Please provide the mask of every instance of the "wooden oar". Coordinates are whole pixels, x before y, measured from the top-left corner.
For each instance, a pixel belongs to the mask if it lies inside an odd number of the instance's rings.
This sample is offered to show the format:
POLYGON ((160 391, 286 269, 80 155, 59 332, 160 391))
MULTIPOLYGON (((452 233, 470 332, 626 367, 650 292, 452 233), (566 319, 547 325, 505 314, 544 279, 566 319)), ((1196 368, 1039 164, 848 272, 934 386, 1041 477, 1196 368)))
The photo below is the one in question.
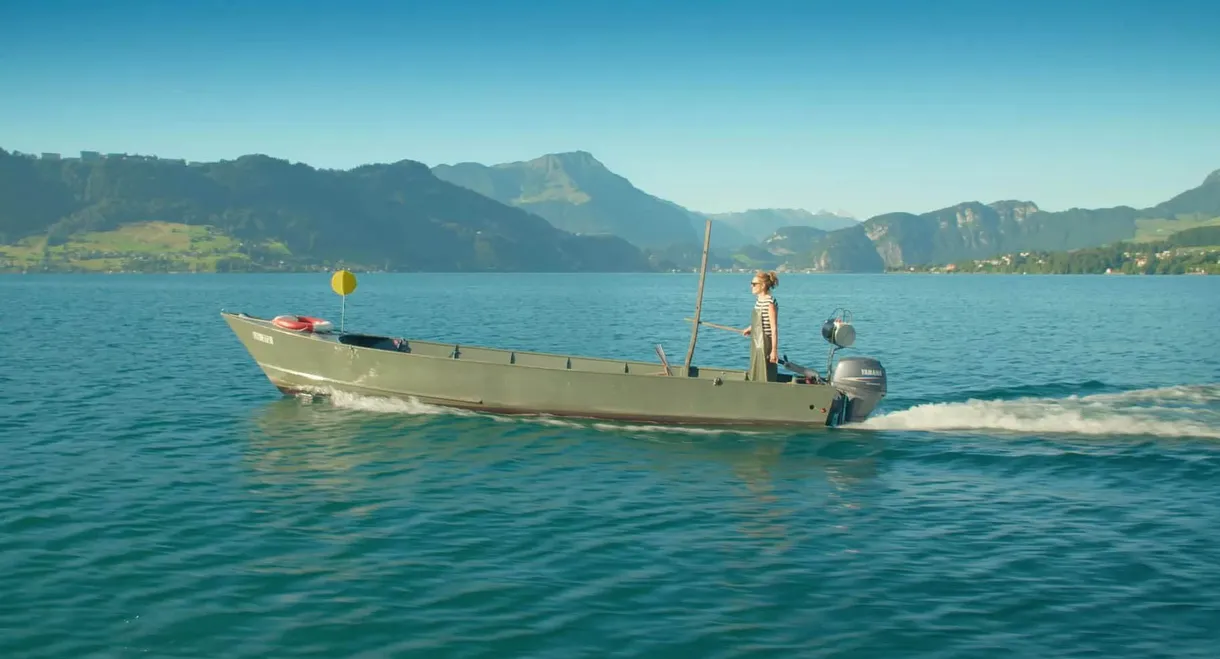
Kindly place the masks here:
MULTIPOLYGON (((703 321, 699 321, 699 325, 705 325, 716 330, 724 330, 728 332, 734 332, 741 334, 742 332, 741 327, 732 327, 725 325, 717 325, 713 322, 703 321)), ((694 322, 694 319, 681 319, 688 322, 694 322)))
POLYGON ((711 218, 707 216, 705 226, 705 234, 699 276, 698 295, 694 314, 695 320, 688 349, 685 358, 684 366, 685 374, 689 376, 696 344, 702 305, 705 279, 709 252, 712 223, 711 218))

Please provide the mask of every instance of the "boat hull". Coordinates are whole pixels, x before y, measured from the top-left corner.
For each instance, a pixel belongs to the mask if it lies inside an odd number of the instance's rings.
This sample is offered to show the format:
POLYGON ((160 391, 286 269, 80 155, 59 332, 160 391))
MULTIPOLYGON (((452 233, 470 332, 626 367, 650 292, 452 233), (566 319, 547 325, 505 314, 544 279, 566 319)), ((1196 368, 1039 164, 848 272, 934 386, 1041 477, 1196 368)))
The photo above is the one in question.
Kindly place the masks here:
POLYGON ((746 381, 742 370, 695 368, 687 375, 681 366, 670 366, 669 372, 658 362, 606 359, 498 349, 357 334, 321 334, 294 332, 249 315, 221 312, 224 319, 271 382, 284 393, 326 394, 336 392, 406 399, 445 406, 503 414, 547 415, 668 424, 728 426, 833 426, 846 415, 846 397, 833 386, 793 380, 771 383, 746 381))

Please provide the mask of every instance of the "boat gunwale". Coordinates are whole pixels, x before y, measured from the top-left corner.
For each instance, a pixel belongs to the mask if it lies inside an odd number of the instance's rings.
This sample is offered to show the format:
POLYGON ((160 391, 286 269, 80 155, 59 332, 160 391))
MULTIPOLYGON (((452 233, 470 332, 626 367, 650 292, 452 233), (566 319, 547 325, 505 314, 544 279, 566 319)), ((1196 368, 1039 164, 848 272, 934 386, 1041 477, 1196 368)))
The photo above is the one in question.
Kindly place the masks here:
POLYGON ((386 335, 336 331, 326 334, 294 332, 275 326, 271 320, 240 312, 222 311, 221 315, 263 326, 272 331, 296 338, 301 338, 357 350, 368 350, 375 354, 388 353, 408 357, 448 361, 464 361, 452 357, 388 350, 366 346, 343 343, 336 338, 344 335, 367 336, 389 340, 397 340, 439 347, 464 345, 468 348, 507 355, 519 354, 558 360, 571 359, 590 361, 608 364, 657 368, 657 373, 621 372, 617 371, 574 368, 480 360, 465 360, 466 363, 490 366, 502 366, 562 373, 576 373, 644 378, 669 377, 679 380, 699 380, 713 382, 719 378, 721 386, 731 383, 736 385, 772 386, 838 389, 827 382, 803 383, 798 375, 792 374, 790 381, 784 382, 755 381, 746 379, 746 371, 719 367, 702 367, 691 364, 692 375, 682 373, 684 366, 670 364, 668 376, 663 370, 665 366, 658 362, 530 351, 490 347, 477 344, 466 344, 397 337, 386 335), (740 378, 726 379, 723 374, 731 374, 740 378))

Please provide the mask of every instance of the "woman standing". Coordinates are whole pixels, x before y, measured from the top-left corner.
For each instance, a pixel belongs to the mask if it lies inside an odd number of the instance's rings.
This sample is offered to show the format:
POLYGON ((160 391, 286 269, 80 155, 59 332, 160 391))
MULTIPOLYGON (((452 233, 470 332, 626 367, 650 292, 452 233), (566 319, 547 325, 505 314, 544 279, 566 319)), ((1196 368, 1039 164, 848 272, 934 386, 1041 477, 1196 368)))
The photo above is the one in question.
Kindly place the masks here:
POLYGON ((750 327, 745 328, 741 333, 747 337, 753 337, 750 358, 750 364, 746 380, 773 382, 777 380, 778 344, 778 304, 770 292, 778 285, 778 277, 774 271, 769 272, 757 271, 751 281, 751 288, 756 297, 750 327))

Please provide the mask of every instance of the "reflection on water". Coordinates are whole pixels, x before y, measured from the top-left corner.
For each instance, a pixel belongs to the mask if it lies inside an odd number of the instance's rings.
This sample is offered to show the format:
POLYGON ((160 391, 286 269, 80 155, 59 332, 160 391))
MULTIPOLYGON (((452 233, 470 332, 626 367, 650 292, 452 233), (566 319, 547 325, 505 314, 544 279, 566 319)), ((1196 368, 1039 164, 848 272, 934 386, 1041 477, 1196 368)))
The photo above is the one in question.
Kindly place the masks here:
POLYGON ((260 497, 322 497, 344 515, 365 516, 389 507, 409 516, 423 509, 444 509, 454 496, 465 500, 458 508, 490 509, 475 501, 521 499, 546 507, 587 508, 585 514, 619 515, 626 509, 683 519, 708 512, 762 550, 782 554, 811 533, 848 533, 841 520, 816 529, 793 519, 808 518, 810 507, 819 508, 821 517, 838 518, 846 508, 853 515, 869 493, 861 488, 877 476, 881 443, 873 433, 822 431, 799 434, 745 433, 641 426, 532 417, 506 417, 453 411, 400 401, 349 397, 335 400, 280 399, 257 408, 249 428, 244 460, 260 497))
POLYGON ((743 534, 771 541, 770 551, 781 552, 789 550, 810 532, 846 532, 844 524, 835 524, 834 530, 800 528, 802 515, 794 507, 794 501, 804 506, 819 506, 827 514, 836 515, 843 509, 858 510, 866 494, 861 487, 877 476, 881 443, 873 436, 844 437, 837 431, 819 433, 815 438, 782 439, 755 442, 750 452, 733 462, 733 471, 742 485, 735 489, 746 493, 734 507, 742 519, 740 529, 743 534), (798 519, 795 530, 791 522, 794 518, 798 519))
POLYGON ((742 519, 738 527, 743 534, 759 539, 765 539, 775 543, 774 551, 785 551, 790 545, 791 539, 784 518, 790 512, 781 508, 781 497, 777 496, 772 469, 782 456, 785 443, 781 442, 758 442, 752 453, 752 459, 736 462, 733 466, 733 471, 742 481, 749 496, 743 497, 735 507, 742 519))

